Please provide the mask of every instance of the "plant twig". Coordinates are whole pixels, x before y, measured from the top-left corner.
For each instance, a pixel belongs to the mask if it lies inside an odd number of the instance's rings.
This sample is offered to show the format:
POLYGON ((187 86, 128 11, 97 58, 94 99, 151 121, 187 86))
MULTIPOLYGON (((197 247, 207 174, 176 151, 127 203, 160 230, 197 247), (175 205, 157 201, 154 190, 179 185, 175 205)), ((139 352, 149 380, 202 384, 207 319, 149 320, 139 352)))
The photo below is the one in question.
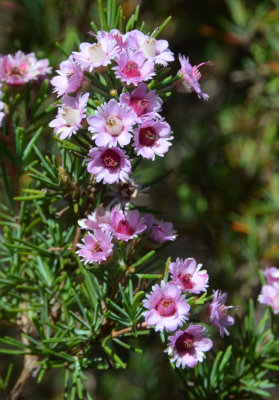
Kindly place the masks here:
MULTIPOLYGON (((116 331, 112 332, 111 335, 112 338, 115 338, 122 335, 126 333, 132 332, 133 331, 133 327, 129 327, 116 331)), ((148 326, 149 325, 145 322, 140 323, 136 324, 136 329, 139 330, 146 329, 148 326)))

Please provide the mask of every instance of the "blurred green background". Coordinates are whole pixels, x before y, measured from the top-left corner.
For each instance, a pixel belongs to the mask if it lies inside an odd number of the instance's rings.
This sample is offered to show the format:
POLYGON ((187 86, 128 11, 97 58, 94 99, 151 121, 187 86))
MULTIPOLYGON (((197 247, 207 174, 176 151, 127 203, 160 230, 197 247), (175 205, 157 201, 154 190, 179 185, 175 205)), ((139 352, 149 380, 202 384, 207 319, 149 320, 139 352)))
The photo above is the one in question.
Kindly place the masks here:
MULTIPOLYGON (((141 177, 144 182, 170 172, 165 178, 150 190, 150 204, 162 219, 173 221, 179 233, 179 239, 163 251, 162 257, 194 257, 209 270, 211 286, 229 292, 230 303, 240 305, 239 314, 245 313, 248 298, 257 299, 260 287, 257 270, 271 264, 279 267, 279 219, 279 142, 278 138, 279 100, 279 1, 273 0, 163 0, 135 1, 124 1, 123 7, 127 17, 133 12, 137 4, 141 4, 141 17, 146 23, 146 32, 150 32, 170 14, 173 18, 161 36, 169 41, 172 50, 190 57, 193 65, 210 59, 214 65, 202 67, 201 86, 211 96, 208 102, 199 99, 193 94, 176 94, 164 105, 164 113, 174 132, 174 143, 168 155, 154 163, 146 162, 141 177)), ((39 57, 49 57, 52 67, 57 68, 64 57, 56 46, 56 40, 69 51, 77 50, 78 40, 89 41, 90 20, 98 22, 96 0, 0 0, 0 53, 14 53, 18 48, 26 52, 35 51, 39 57)), ((144 355, 131 354, 128 370, 90 374, 88 384, 96 400, 153 400, 186 397, 180 393, 181 385, 169 365, 156 334, 146 340, 146 351, 144 355)), ((60 374, 52 372, 38 388, 33 381, 26 389, 23 396, 40 400, 61 399, 60 374)), ((172 67, 175 74, 179 67, 177 60, 172 67)), ((5 359, 2 360, 1 369, 5 369, 5 359)))

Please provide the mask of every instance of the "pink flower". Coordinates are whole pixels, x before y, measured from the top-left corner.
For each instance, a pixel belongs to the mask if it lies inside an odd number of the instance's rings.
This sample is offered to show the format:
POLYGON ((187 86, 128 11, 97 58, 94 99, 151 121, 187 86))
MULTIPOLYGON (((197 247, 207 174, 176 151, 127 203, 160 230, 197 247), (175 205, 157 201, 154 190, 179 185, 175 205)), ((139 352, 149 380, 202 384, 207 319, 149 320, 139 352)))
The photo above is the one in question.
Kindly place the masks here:
POLYGON ((268 305, 272 307, 274 314, 278 314, 279 312, 279 283, 275 282, 274 281, 272 285, 264 285, 262 288, 260 295, 258 296, 258 300, 260 303, 268 305))
POLYGON ((203 291, 205 291, 208 286, 208 280, 209 278, 206 270, 201 270, 202 264, 197 265, 196 261, 192 258, 188 258, 184 260, 177 258, 175 263, 174 262, 169 265, 169 269, 171 276, 173 280, 183 291, 187 291, 191 293, 195 293, 197 294, 203 291))
POLYGON ((96 142, 96 146, 106 146, 113 147, 118 145, 124 146, 130 143, 132 135, 130 132, 137 119, 135 112, 125 105, 118 103, 115 99, 111 99, 108 103, 105 103, 98 107, 95 115, 88 117, 89 131, 94 133, 93 138, 96 142))
POLYGON ((100 264, 106 261, 109 257, 112 251, 113 247, 112 241, 112 237, 110 233, 106 231, 106 232, 99 230, 94 230, 92 234, 88 234, 82 240, 84 244, 80 244, 76 245, 80 248, 77 253, 83 260, 85 264, 95 262, 100 264))
POLYGON ((151 113, 153 115, 160 111, 162 107, 162 99, 157 95, 155 90, 147 91, 147 86, 145 83, 141 83, 135 90, 130 93, 128 92, 120 94, 120 102, 130 107, 134 110, 138 117, 139 122, 141 121, 143 116, 146 117, 151 113))
POLYGON ((87 168, 88 172, 94 175, 95 180, 99 183, 102 179, 104 183, 111 184, 126 180, 131 172, 131 164, 128 158, 125 154, 124 151, 118 148, 112 148, 100 147, 98 148, 94 148, 90 150, 87 168))
POLYGON ((53 77, 50 82, 54 87, 54 92, 57 92, 58 96, 61 96, 65 94, 77 92, 80 88, 83 82, 84 78, 83 71, 80 66, 75 63, 72 56, 68 60, 64 61, 60 64, 60 70, 57 70, 58 76, 53 77))
POLYGON ((147 227, 146 231, 152 230, 150 235, 150 239, 156 243, 159 244, 165 243, 163 242, 167 241, 173 241, 176 239, 177 235, 176 231, 173 228, 173 224, 170 222, 165 222, 161 220, 160 221, 155 218, 152 214, 147 214, 144 216, 144 220, 147 227))
POLYGON ((193 66, 189 63, 189 59, 179 54, 179 59, 181 66, 179 73, 183 74, 182 78, 175 82, 174 87, 179 92, 192 92, 190 91, 196 92, 199 98, 203 98, 204 100, 208 100, 209 96, 205 93, 202 92, 198 81, 201 77, 201 74, 199 70, 200 67, 207 64, 211 65, 210 61, 202 63, 197 66, 193 66))
POLYGON ((108 228, 112 233, 115 238, 119 240, 126 241, 130 240, 136 237, 146 229, 146 225, 144 223, 142 218, 137 210, 125 211, 125 212, 115 207, 111 211, 109 224, 108 228))
POLYGON ((171 129, 168 123, 160 119, 154 120, 150 118, 144 119, 142 123, 139 127, 135 129, 135 134, 134 144, 136 151, 137 155, 140 155, 144 158, 155 160, 155 155, 162 156, 166 153, 171 145, 170 141, 173 137, 171 135, 171 129))
POLYGON ((186 365, 192 369, 198 362, 202 362, 204 358, 204 352, 208 351, 212 348, 213 344, 212 340, 207 337, 205 328, 203 326, 199 325, 190 324, 188 328, 185 331, 179 330, 172 336, 169 336, 169 340, 168 347, 165 351, 171 356, 171 362, 175 362, 176 367, 180 367, 181 365, 184 370, 186 365))
POLYGON ((123 36, 119 30, 117 29, 113 29, 108 32, 104 31, 98 31, 97 35, 93 33, 92 36, 94 36, 98 42, 102 39, 104 38, 108 38, 110 40, 115 40, 119 49, 119 51, 121 51, 123 47, 123 36))
POLYGON ((181 291, 179 289, 174 283, 161 281, 161 285, 154 285, 150 294, 148 294, 143 302, 144 307, 149 310, 142 313, 147 324, 151 326, 155 326, 155 331, 163 331, 163 329, 174 331, 180 326, 182 326, 188 318, 190 307, 185 298, 181 295, 181 291))
POLYGON ((138 30, 134 30, 129 32, 125 35, 125 39, 124 46, 135 50, 139 49, 144 55, 148 59, 153 60, 156 64, 160 64, 164 66, 168 66, 168 62, 174 61, 173 53, 169 50, 168 46, 168 42, 165 40, 157 40, 151 36, 146 35, 138 30))
POLYGON ((209 306, 209 314, 210 322, 219 329, 221 337, 225 336, 223 334, 229 335, 229 331, 225 327, 234 325, 234 317, 227 315, 227 310, 235 306, 225 306, 224 302, 225 303, 227 299, 227 293, 223 293, 219 290, 213 291, 214 295, 213 299, 209 306))
POLYGON ((93 213, 88 215, 88 218, 80 220, 78 222, 82 230, 83 229, 90 230, 92 231, 96 229, 101 229, 105 226, 108 226, 109 222, 110 215, 110 211, 104 209, 104 208, 100 206, 98 207, 97 207, 93 213))
POLYGON ((129 85, 133 85, 137 86, 141 82, 149 80, 155 73, 154 68, 154 64, 152 60, 147 60, 143 53, 140 51, 123 50, 116 59, 117 66, 112 68, 115 72, 116 77, 125 83, 129 85))
POLYGON ((51 72, 51 69, 48 65, 49 63, 47 59, 39 60, 38 61, 34 53, 25 54, 21 51, 17 51, 15 55, 4 55, 0 56, 0 81, 4 82, 9 85, 18 86, 23 85, 32 80, 36 80, 41 76, 51 72))
POLYGON ((279 283, 279 269, 274 267, 269 267, 271 268, 266 268, 263 272, 264 275, 267 283, 269 285, 276 283, 274 282, 279 283))
POLYGON ((78 94, 75 98, 67 95, 62 96, 62 103, 58 110, 58 114, 56 118, 50 122, 49 126, 54 128, 54 133, 60 134, 60 139, 64 139, 70 137, 78 131, 82 126, 82 121, 86 116, 86 107, 89 96, 89 92, 82 95, 78 94))
POLYGON ((105 37, 100 39, 97 43, 90 43, 84 42, 80 44, 80 52, 73 52, 73 56, 77 63, 81 65, 82 69, 89 70, 91 72, 95 69, 101 67, 105 67, 111 63, 114 58, 118 55, 119 49, 115 40, 108 37, 105 37))
POLYGON ((37 65, 36 67, 38 72, 38 77, 43 78, 48 74, 52 72, 52 68, 50 67, 49 66, 49 60, 47 59, 43 59, 37 60, 35 56, 33 57, 36 59, 37 65))

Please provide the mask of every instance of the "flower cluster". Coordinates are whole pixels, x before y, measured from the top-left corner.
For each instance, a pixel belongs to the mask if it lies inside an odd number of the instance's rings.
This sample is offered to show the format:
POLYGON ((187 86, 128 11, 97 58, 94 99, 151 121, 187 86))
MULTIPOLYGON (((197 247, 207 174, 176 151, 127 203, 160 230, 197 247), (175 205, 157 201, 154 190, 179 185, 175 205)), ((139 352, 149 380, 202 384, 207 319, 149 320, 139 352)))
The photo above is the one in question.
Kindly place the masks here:
MULTIPOLYGON (((56 76, 50 81, 57 95, 62 97, 57 116, 50 124, 56 134, 60 135, 60 139, 66 139, 77 133, 82 128, 87 128, 95 145, 88 153, 87 166, 88 172, 93 175, 96 181, 111 184, 123 182, 130 178, 131 170, 131 158, 139 157, 154 160, 156 156, 164 156, 168 151, 173 138, 170 126, 160 114, 163 102, 157 91, 149 88, 147 82, 153 78, 161 69, 166 67, 168 63, 174 61, 174 56, 170 49, 166 40, 158 40, 135 29, 125 34, 120 33, 117 29, 113 29, 109 32, 101 31, 91 35, 96 39, 94 43, 84 42, 80 44, 80 51, 73 52, 68 60, 62 62, 56 76), (115 97, 96 106, 90 103, 92 93, 94 98, 94 81, 98 74, 108 73, 115 85, 113 92, 115 97)), ((197 93, 199 97, 208 98, 208 96, 202 93, 198 83, 200 76, 198 69, 201 65, 196 67, 191 67, 188 61, 186 69, 184 59, 180 57, 181 67, 177 80, 180 84, 197 93)))
POLYGON ((176 238, 176 234, 171 225, 173 224, 155 220, 157 226, 151 227, 146 224, 146 215, 142 217, 137 210, 121 210, 118 206, 114 206, 111 210, 99 207, 85 219, 79 220, 79 226, 87 231, 82 244, 78 244, 79 249, 77 253, 83 260, 85 264, 94 262, 100 264, 109 260, 112 253, 114 244, 120 241, 127 242, 151 231, 150 237, 154 244, 161 244, 165 242, 176 238), (156 240, 158 229, 161 232, 159 240, 156 240), (169 230, 164 229, 164 224, 169 225, 169 230))
POLYGON ((269 267, 271 268, 266 268, 264 272, 264 276, 267 284, 263 286, 260 295, 258 296, 258 300, 260 303, 268 305, 272 307, 274 314, 278 314, 279 312, 279 269, 275 267, 269 267))
MULTIPOLYGON (((170 282, 161 281, 160 285, 157 284, 153 286, 150 294, 147 294, 143 304, 147 310, 143 314, 147 324, 154 327, 156 331, 170 331, 176 333, 168 338, 169 342, 166 351, 171 357, 171 361, 175 362, 177 367, 182 366, 194 367, 198 362, 203 360, 204 352, 210 350, 213 345, 212 340, 207 337, 206 330, 203 326, 191 323, 186 327, 184 326, 190 315, 190 307, 186 298, 187 294, 200 294, 207 290, 209 277, 207 271, 202 268, 202 264, 197 264, 193 258, 189 258, 184 260, 177 258, 176 262, 170 263, 169 269, 171 280, 170 282)), ((226 326, 233 325, 234 321, 232 317, 227 315, 227 310, 233 306, 225 306, 226 294, 222 294, 218 290, 214 292, 213 299, 209 306, 209 322, 213 325, 219 328, 220 335, 227 334, 226 326)))
MULTIPOLYGON (((161 115, 163 100, 163 94, 153 78, 167 74, 165 68, 175 59, 166 40, 157 40, 153 35, 149 36, 136 29, 124 34, 114 28, 110 32, 100 31, 90 34, 95 38, 93 43, 85 42, 80 44, 80 50, 72 53, 68 60, 62 62, 56 76, 50 81, 61 100, 56 118, 49 124, 63 140, 78 134, 84 137, 93 147, 88 150, 86 161, 87 169, 96 182, 112 185, 107 195, 114 197, 106 208, 99 207, 91 214, 79 221, 80 228, 86 232, 76 252, 84 263, 106 263, 118 255, 119 242, 128 248, 130 254, 141 240, 141 236, 146 235, 147 245, 160 245, 167 241, 175 240, 176 234, 171 223, 158 220, 150 213, 141 215, 137 209, 130 209, 131 200, 139 194, 140 187, 131 177, 133 161, 138 161, 142 158, 154 160, 156 156, 163 156, 168 152, 173 139, 171 127, 161 115), (108 86, 102 85, 105 80, 109 82, 108 86)), ((194 366, 203 359, 204 353, 212 347, 212 340, 208 338, 204 326, 190 323, 186 328, 190 313, 190 305, 185 297, 190 293, 195 295, 205 292, 208 286, 208 273, 193 259, 178 259, 168 266, 172 281, 154 285, 151 292, 142 303, 146 309, 143 314, 148 325, 155 327, 156 332, 165 330, 174 333, 169 338, 168 352, 177 366, 194 366)), ((179 56, 181 66, 176 77, 165 78, 176 90, 186 92, 193 91, 201 98, 208 100, 208 95, 203 93, 198 82, 201 76, 199 69, 205 63, 192 67, 187 57, 179 56)), ((214 299, 210 311, 210 321, 221 330, 228 324, 224 314, 226 307, 214 299)))

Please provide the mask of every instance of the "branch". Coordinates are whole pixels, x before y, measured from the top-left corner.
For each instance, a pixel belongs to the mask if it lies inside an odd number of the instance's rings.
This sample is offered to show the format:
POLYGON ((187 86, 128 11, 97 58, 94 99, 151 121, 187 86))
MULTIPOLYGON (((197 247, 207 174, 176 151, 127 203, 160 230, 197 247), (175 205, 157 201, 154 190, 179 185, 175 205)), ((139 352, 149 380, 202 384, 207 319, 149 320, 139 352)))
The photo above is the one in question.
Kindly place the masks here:
MULTIPOLYGON (((112 338, 115 338, 122 335, 126 333, 132 332, 133 331, 133 327, 129 327, 116 331, 112 332, 111 335, 112 338)), ((145 322, 140 323, 136 324, 136 329, 139 330, 143 330, 147 328, 148 328, 148 324, 145 322)))
MULTIPOLYGON (((15 400, 19 399, 24 388, 32 374, 38 367, 37 362, 39 358, 37 355, 31 355, 29 354, 24 356, 24 364, 21 373, 11 391, 9 396, 9 400, 15 400)), ((36 329, 33 323, 27 316, 25 313, 22 313, 19 318, 17 324, 22 332, 29 335, 34 335, 36 329)), ((22 337, 23 343, 29 345, 28 338, 22 337)))

